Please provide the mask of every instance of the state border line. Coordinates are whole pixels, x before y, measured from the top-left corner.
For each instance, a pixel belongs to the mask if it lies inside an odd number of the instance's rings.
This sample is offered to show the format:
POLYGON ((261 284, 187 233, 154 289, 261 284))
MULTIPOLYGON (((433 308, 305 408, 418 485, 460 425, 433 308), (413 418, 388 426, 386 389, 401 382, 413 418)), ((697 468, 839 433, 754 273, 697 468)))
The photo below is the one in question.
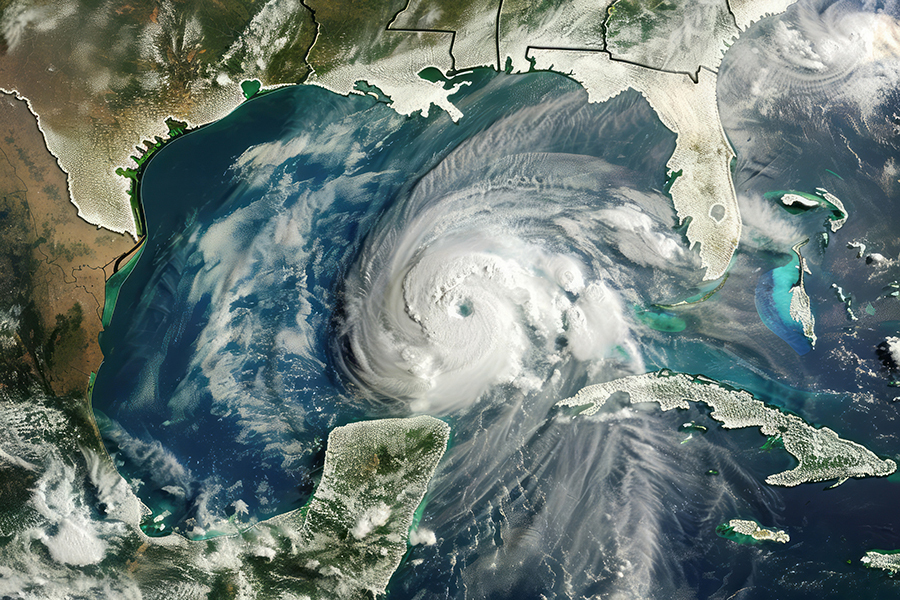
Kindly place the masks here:
MULTIPOLYGON (((699 72, 704 69, 713 73, 717 72, 701 64, 693 71, 673 70, 654 67, 634 61, 617 57, 608 49, 607 33, 610 15, 609 11, 617 2, 613 2, 606 8, 606 18, 603 23, 602 48, 593 48, 526 45, 525 60, 531 60, 530 51, 535 50, 594 53, 603 53, 612 61, 662 73, 687 76, 696 85, 699 81, 699 72)), ((451 71, 448 75, 458 74, 454 52, 457 30, 447 29, 432 29, 398 28, 392 26, 402 13, 409 9, 413 0, 408 0, 402 9, 398 10, 385 27, 385 31, 389 31, 401 33, 433 33, 451 36, 448 52, 451 62, 451 71)), ((494 39, 496 50, 496 61, 495 68, 498 73, 504 71, 500 43, 500 24, 504 0, 499 0, 496 13, 494 39)), ((736 19, 730 5, 729 0, 726 0, 726 6, 736 26, 736 19)))
POLYGON ((526 60, 530 60, 533 58, 528 54, 533 50, 573 52, 578 52, 594 54, 605 54, 611 62, 616 62, 662 73, 677 75, 684 75, 690 78, 693 83, 697 84, 699 80, 699 72, 704 69, 714 72, 703 65, 698 66, 695 72, 663 69, 649 66, 633 61, 616 57, 607 49, 549 46, 536 46, 526 45, 525 56, 526 60))
POLYGON ((398 28, 392 26, 402 13, 410 7, 412 0, 407 0, 406 5, 395 14, 385 27, 385 31, 405 33, 435 33, 451 36, 450 45, 448 51, 451 62, 451 69, 455 74, 456 70, 456 60, 453 51, 457 32, 454 30, 430 29, 398 28))

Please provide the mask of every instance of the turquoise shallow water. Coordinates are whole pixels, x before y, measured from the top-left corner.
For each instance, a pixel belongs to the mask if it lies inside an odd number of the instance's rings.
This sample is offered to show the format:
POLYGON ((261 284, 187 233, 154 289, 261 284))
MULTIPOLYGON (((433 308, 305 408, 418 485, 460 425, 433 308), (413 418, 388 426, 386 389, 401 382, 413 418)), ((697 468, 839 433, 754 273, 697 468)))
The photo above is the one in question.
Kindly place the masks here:
POLYGON ((785 265, 772 270, 761 276, 757 285, 755 297, 755 303, 761 319, 768 328, 786 342, 799 354, 805 354, 812 349, 810 341, 804 336, 802 325, 791 317, 790 308, 792 297, 792 288, 798 285, 800 260, 796 255, 785 265))
MULTIPOLYGON (((746 587, 750 597, 799 597, 827 571, 829 589, 886 589, 876 575, 846 564, 871 547, 891 546, 893 485, 886 480, 852 481, 825 493, 817 483, 786 490, 765 486, 764 477, 792 466, 785 452, 760 450, 766 439, 755 430, 725 431, 699 408, 676 413, 613 407, 600 418, 574 421, 552 406, 587 384, 664 367, 723 380, 883 454, 893 453, 896 439, 888 376, 874 353, 886 330, 873 326, 897 312, 866 273, 847 267, 843 243, 821 244, 826 213, 772 213, 780 227, 813 240, 804 250, 814 274, 806 278, 821 340, 811 353, 803 338, 783 340, 760 315, 758 290, 773 278, 774 317, 784 326, 784 281, 790 280, 792 238, 751 226, 724 287, 701 303, 670 307, 708 292, 663 188, 675 139, 634 91, 594 106, 576 83, 556 74, 501 75, 477 69, 453 99, 467 116, 457 125, 435 110, 429 118, 404 118, 370 97, 341 97, 315 87, 288 88, 249 101, 226 118, 170 143, 149 165, 141 189, 148 225, 147 247, 121 291, 113 318, 101 341, 106 356, 92 394, 105 442, 126 479, 139 479, 138 496, 162 519, 147 531, 205 537, 303 505, 320 477, 327 432, 350 421, 427 412, 445 419, 453 426, 453 443, 436 475, 420 523, 436 532, 437 545, 413 548, 391 586, 392 597, 461 597, 467 587, 497 598, 605 594, 620 588, 662 593, 690 587, 701 597, 726 597, 746 587), (787 529, 800 544, 758 550, 734 545, 715 535, 715 526, 738 516, 787 529), (879 309, 859 324, 848 320, 829 285, 837 279, 879 309), (677 320, 678 327, 663 327, 645 317, 647 308, 677 320), (709 428, 688 439, 685 421, 709 428)), ((739 197, 827 184, 851 209, 845 235, 881 236, 894 215, 882 194, 841 156, 828 165, 846 179, 829 180, 815 155, 802 155, 767 179, 746 176, 750 163, 737 163, 735 180, 739 197)))
MULTIPOLYGON (((227 477, 219 485, 227 489, 241 482, 230 501, 246 496, 251 504, 264 481, 272 491, 268 503, 255 507, 261 516, 285 510, 305 501, 322 459, 322 440, 334 425, 383 411, 361 408, 333 368, 335 317, 342 312, 341 279, 379 218, 384 222, 405 217, 396 214, 413 183, 461 143, 518 110, 552 98, 583 106, 585 97, 571 81, 546 74, 504 80, 484 71, 474 74, 461 102, 474 115, 458 126, 440 114, 429 119, 404 119, 370 98, 341 98, 316 88, 298 88, 270 94, 249 103, 224 120, 178 140, 154 158, 141 187, 149 231, 147 248, 119 296, 115 316, 102 338, 107 357, 94 390, 94 405, 112 420, 105 434, 129 473, 146 479, 145 500, 171 508, 184 498, 185 504, 165 521, 171 526, 191 516, 190 500, 209 478, 227 477), (225 382, 210 377, 210 364, 231 360, 225 382), (244 176, 240 162, 254 151, 261 166, 244 176), (279 250, 277 236, 306 234, 288 250, 279 250), (294 445, 287 470, 276 448, 294 445), (304 348, 288 348, 288 335, 304 336, 304 348), (248 339, 216 339, 255 327, 248 339), (225 331, 214 331, 213 318, 230 320, 225 331), (240 413, 250 405, 261 408, 251 419, 240 413), (235 297, 225 285, 251 287, 235 297), (158 482, 160 464, 173 465, 158 482), (250 217, 232 226, 235 213, 250 217), (184 496, 162 490, 181 486, 184 496), (274 418, 278 431, 266 429, 274 418), (285 234, 278 227, 297 229, 285 234)), ((610 129, 628 131, 636 150, 621 162, 641 169, 655 157, 656 164, 671 149, 672 137, 634 96, 618 103, 625 114, 639 112, 645 121, 602 122, 608 107, 584 107, 571 129, 554 128, 558 139, 544 140, 543 147, 561 156, 620 155, 596 135, 610 129)))

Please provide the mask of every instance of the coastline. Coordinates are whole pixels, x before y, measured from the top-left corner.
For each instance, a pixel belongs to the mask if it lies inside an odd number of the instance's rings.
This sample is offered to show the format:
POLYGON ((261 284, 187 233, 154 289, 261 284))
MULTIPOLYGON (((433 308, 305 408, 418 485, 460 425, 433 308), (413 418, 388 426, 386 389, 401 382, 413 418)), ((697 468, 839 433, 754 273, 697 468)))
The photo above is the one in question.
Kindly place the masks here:
POLYGON ((107 276, 111 274, 116 258, 134 244, 127 236, 98 228, 80 218, 68 192, 68 178, 56 158, 48 149, 40 123, 29 102, 19 94, 4 93, 0 102, 0 164, 5 176, 0 177, 0 191, 9 209, 23 216, 17 223, 10 222, 0 254, 12 265, 4 275, 10 288, 4 300, 22 310, 20 337, 36 377, 49 392, 56 394, 83 394, 91 372, 102 359, 98 342, 107 276))

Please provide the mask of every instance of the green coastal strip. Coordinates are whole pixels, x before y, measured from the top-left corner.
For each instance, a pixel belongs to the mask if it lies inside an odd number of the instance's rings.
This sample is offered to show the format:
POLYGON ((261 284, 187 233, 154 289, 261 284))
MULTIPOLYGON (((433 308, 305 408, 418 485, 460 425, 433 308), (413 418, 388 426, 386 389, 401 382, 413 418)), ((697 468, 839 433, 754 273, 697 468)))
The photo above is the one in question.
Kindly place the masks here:
POLYGON ((135 163, 136 167, 118 167, 115 171, 116 175, 129 179, 131 183, 129 194, 137 234, 139 238, 146 236, 146 223, 142 204, 140 200, 139 188, 141 179, 150 160, 167 144, 189 131, 187 123, 169 117, 165 121, 168 131, 167 140, 157 136, 152 140, 144 140, 141 146, 136 146, 137 154, 130 157, 135 163))
POLYGON ((105 298, 103 311, 101 321, 103 329, 107 328, 111 321, 120 290, 137 263, 146 245, 142 243, 132 258, 130 258, 124 266, 110 276, 105 285, 105 298))
POLYGON ((87 397, 90 402, 91 396, 92 398, 93 389, 96 379, 96 372, 91 371, 87 388, 87 397))
POLYGON ((147 233, 145 216, 140 194, 140 183, 150 160, 164 147, 173 140, 191 131, 185 122, 170 117, 165 120, 169 136, 165 139, 156 136, 153 140, 145 140, 142 145, 136 147, 137 153, 131 157, 136 167, 117 167, 115 174, 130 180, 131 184, 128 192, 139 242, 139 247, 132 257, 128 258, 123 267, 119 268, 119 264, 128 254, 121 256, 116 263, 115 271, 107 280, 105 288, 105 299, 101 320, 102 326, 105 330, 111 321, 119 293, 122 286, 138 261, 145 246, 143 242, 147 233))
POLYGON ((769 542, 786 543, 790 541, 789 535, 782 530, 777 530, 763 527, 757 522, 753 520, 733 519, 726 523, 719 525, 716 529, 716 534, 724 538, 740 544, 756 545, 765 542, 769 542))
POLYGON ((683 169, 680 169, 676 171, 668 171, 666 180, 663 188, 665 193, 669 193, 676 180, 683 175, 683 169))

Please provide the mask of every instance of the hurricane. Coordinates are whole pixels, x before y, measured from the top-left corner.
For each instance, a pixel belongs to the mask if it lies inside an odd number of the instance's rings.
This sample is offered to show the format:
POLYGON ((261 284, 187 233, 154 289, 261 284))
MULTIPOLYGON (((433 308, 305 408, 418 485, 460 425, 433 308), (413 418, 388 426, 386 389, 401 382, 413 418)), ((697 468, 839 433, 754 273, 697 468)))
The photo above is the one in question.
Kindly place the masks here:
POLYGON ((577 367, 610 373, 642 371, 643 360, 633 334, 629 303, 648 300, 636 284, 636 276, 618 258, 632 256, 628 266, 646 269, 668 263, 669 285, 694 266, 679 237, 671 232, 673 216, 660 192, 641 186, 633 172, 594 156, 563 151, 564 146, 536 152, 560 126, 560 115, 575 113, 562 128, 586 134, 598 126, 572 104, 583 103, 583 98, 564 97, 550 105, 518 112, 470 139, 430 170, 407 195, 388 209, 365 241, 341 288, 343 306, 336 320, 334 350, 337 364, 362 394, 386 400, 407 399, 411 410, 442 414, 468 407, 494 387, 502 384, 525 393, 538 392, 563 370, 577 367))
MULTIPOLYGON (((676 413, 616 394, 594 415, 559 405, 587 386, 664 369, 704 374, 753 391, 787 411, 807 410, 833 390, 799 391, 777 381, 788 374, 809 375, 814 368, 801 360, 811 343, 788 313, 797 268, 823 268, 825 248, 820 239, 824 214, 794 216, 763 199, 762 179, 747 174, 766 150, 748 143, 735 172, 745 227, 740 248, 723 280, 708 282, 667 189, 679 175, 665 169, 676 142, 642 95, 632 89, 598 104, 572 79, 553 73, 504 74, 480 69, 454 76, 452 101, 466 117, 456 122, 440 111, 404 118, 372 95, 341 96, 314 86, 288 87, 250 101, 224 119, 177 139, 154 159, 142 182, 148 236, 101 340, 106 357, 94 386, 93 401, 102 437, 119 470, 148 509, 143 530, 154 537, 174 531, 196 541, 229 534, 304 506, 323 476, 326 437, 334 428, 365 420, 430 415, 450 424, 450 441, 417 514, 410 549, 390 588, 397 597, 463 597, 476 588, 482 597, 721 597, 758 585, 757 571, 782 569, 783 559, 742 547, 740 567, 709 532, 738 515, 779 526, 789 498, 763 482, 768 474, 791 468, 791 459, 759 451, 759 432, 719 427, 709 409, 694 403, 676 413)), ((352 529, 359 540, 380 523, 377 509, 352 529)), ((724 115, 732 133, 743 127, 737 109, 724 115)), ((788 179, 773 161, 769 180, 788 179)), ((819 347, 835 343, 826 326, 819 347)), ((727 80, 724 95, 747 82, 727 80)))

